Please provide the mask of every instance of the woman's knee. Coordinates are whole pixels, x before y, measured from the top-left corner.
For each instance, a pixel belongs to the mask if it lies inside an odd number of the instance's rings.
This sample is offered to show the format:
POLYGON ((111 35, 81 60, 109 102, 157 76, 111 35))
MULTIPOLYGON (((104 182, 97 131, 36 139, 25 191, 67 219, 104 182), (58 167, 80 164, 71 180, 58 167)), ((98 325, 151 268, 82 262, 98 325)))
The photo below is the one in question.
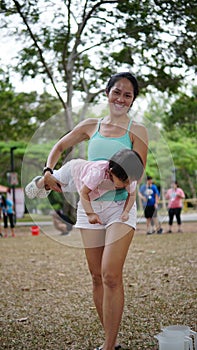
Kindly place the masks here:
POLYGON ((92 271, 90 271, 92 279, 92 282, 94 287, 98 287, 102 285, 102 278, 101 273, 96 273, 92 271))
POLYGON ((103 273, 102 281, 103 279, 103 285, 111 289, 113 289, 121 285, 122 283, 122 274, 118 274, 114 272, 107 272, 103 273))

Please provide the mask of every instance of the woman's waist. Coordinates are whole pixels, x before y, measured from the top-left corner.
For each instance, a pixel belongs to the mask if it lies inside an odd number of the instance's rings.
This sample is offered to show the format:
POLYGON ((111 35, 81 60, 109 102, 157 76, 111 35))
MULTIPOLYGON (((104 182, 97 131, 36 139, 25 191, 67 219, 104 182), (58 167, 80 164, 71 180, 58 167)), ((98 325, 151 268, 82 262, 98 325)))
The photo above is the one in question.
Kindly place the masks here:
POLYGON ((169 204, 168 208, 169 207, 171 209, 175 209, 182 208, 182 203, 178 204, 169 204))

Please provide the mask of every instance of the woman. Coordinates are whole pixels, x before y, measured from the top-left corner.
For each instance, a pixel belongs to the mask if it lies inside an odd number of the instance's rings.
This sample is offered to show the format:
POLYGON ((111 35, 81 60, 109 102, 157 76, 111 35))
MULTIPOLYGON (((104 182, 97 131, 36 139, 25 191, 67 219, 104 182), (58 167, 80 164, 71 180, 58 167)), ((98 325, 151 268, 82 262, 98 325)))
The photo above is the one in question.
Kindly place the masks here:
MULTIPOLYGON (((136 223, 136 205, 133 206, 129 213, 129 220, 123 223, 119 218, 127 198, 126 190, 117 190, 116 192, 110 191, 95 202, 95 206, 94 210, 104 217, 102 222, 106 221, 104 225, 96 224, 89 224, 87 216, 80 203, 78 204, 76 225, 80 230, 82 237, 89 269, 92 277, 94 302, 105 333, 105 340, 103 345, 96 349, 109 350, 119 349, 122 347, 118 344, 117 337, 123 312, 124 296, 122 273, 125 259, 135 231, 136 223)), ((138 153, 142 160, 144 168, 146 164, 147 151, 148 143, 147 132, 144 126, 132 122, 128 116, 128 112, 138 94, 138 84, 134 76, 128 72, 125 72, 113 75, 107 84, 106 91, 109 107, 109 114, 104 118, 99 120, 93 118, 85 120, 80 123, 68 134, 58 141, 51 151, 48 158, 46 166, 43 171, 45 178, 45 185, 54 190, 61 193, 61 183, 54 178, 52 174, 55 166, 63 151, 83 141, 89 140, 88 151, 88 160, 94 161, 104 159, 108 160, 115 153, 124 148, 132 149, 138 153)))
POLYGON ((181 227, 181 213, 183 204, 182 201, 185 197, 185 195, 183 191, 179 186, 178 188, 178 184, 176 181, 171 184, 171 188, 167 190, 167 192, 165 197, 168 201, 169 199, 168 206, 169 224, 169 228, 168 233, 172 233, 172 228, 174 216, 175 214, 176 218, 178 227, 178 232, 182 232, 181 227))

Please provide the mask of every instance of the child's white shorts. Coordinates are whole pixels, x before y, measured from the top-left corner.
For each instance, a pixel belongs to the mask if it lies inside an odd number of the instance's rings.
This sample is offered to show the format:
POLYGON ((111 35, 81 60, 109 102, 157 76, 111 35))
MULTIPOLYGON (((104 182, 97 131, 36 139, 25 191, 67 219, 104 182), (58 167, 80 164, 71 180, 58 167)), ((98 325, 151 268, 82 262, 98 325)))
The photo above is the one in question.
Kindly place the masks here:
POLYGON ((98 214, 101 220, 102 224, 90 224, 88 220, 88 217, 85 212, 80 201, 79 201, 77 209, 77 220, 75 226, 76 228, 91 229, 101 229, 101 230, 105 229, 109 226, 114 223, 123 223, 130 226, 135 229, 136 229, 137 212, 136 205, 136 201, 134 204, 129 213, 129 220, 123 222, 120 218, 125 204, 125 201, 119 201, 115 202, 107 201, 92 201, 91 204, 95 213, 98 214))

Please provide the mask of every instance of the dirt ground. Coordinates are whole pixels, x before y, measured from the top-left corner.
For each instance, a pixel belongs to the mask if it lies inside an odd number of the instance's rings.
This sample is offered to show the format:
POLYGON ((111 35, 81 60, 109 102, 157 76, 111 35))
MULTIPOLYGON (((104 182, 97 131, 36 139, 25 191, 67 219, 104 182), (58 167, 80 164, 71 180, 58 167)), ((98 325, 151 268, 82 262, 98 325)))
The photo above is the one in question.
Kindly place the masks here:
MULTIPOLYGON (((51 227, 42 226, 39 236, 32 236, 30 227, 16 227, 16 238, 9 237, 0 239, 1 300, 0 307, 0 349, 49 350, 91 350, 102 344, 104 336, 92 301, 91 284, 83 249, 81 248, 78 234, 74 231, 67 237, 62 236, 51 227)), ((176 233, 176 224, 174 224, 174 233, 146 236, 146 228, 145 224, 139 224, 129 251, 124 270, 125 298, 124 312, 120 330, 119 340, 124 349, 135 350, 158 349, 158 342, 153 336, 161 331, 161 327, 174 324, 185 324, 196 332, 197 307, 196 303, 197 291, 197 276, 196 272, 197 254, 197 222, 183 223, 183 233, 176 233)), ((167 224, 162 227, 167 231, 167 224)))

